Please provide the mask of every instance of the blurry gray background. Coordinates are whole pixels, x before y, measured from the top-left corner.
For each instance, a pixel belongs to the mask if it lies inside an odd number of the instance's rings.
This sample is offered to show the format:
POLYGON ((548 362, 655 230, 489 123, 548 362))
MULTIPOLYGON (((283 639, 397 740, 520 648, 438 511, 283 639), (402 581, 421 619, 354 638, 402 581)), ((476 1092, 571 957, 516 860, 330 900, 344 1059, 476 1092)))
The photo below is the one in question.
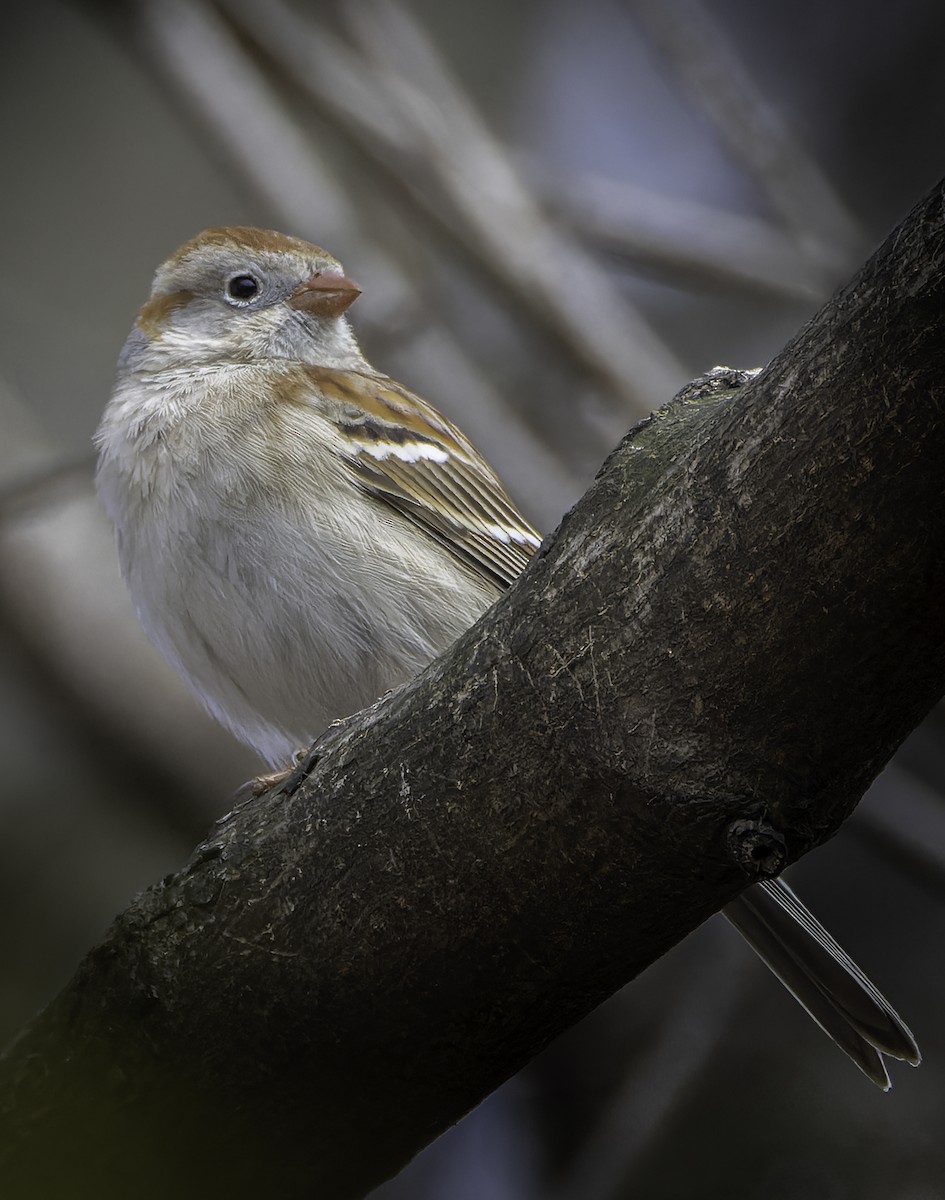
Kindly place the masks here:
MULTIPOLYGON (((866 5, 830 0, 645 0, 287 3, 283 0, 72 4, 38 0, 3 13, 0 370, 0 1037, 4 1041, 68 978, 79 958, 134 893, 177 866, 256 763, 195 707, 138 632, 91 489, 91 437, 109 389, 114 361, 158 262, 203 226, 239 223, 272 226, 325 244, 364 288, 352 316, 370 359, 457 419, 503 475, 527 515, 550 530, 628 426, 710 365, 763 365, 943 172, 945 7, 931 0, 866 5)), ((394 1198, 714 1198, 931 1200, 943 1194, 945 1095, 945 720, 940 710, 913 736, 838 838, 798 866, 791 881, 911 1022, 927 1057, 921 1070, 896 1069, 892 1095, 881 1096, 824 1038, 720 920, 714 920, 583 1023, 377 1194, 394 1198)))

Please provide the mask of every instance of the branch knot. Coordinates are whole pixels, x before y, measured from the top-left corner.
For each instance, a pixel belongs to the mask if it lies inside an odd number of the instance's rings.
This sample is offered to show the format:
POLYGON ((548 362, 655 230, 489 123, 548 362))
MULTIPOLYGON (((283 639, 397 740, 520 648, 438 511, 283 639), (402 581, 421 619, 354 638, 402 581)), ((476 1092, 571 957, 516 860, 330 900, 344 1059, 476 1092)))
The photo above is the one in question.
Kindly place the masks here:
POLYGON ((747 874, 754 878, 774 878, 784 869, 787 859, 787 848, 784 836, 767 822, 753 819, 738 819, 729 825, 726 835, 726 846, 729 856, 747 874))

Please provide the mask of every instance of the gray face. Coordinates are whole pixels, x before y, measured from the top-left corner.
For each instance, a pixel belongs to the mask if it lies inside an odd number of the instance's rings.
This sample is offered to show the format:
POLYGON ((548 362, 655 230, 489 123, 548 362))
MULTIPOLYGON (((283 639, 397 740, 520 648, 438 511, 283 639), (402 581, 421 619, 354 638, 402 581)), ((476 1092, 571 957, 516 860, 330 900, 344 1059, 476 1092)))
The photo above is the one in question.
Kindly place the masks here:
POLYGON ((145 368, 150 371, 227 362, 242 363, 286 358, 320 365, 350 368, 363 361, 345 316, 305 312, 287 302, 300 285, 317 275, 329 278, 342 276, 341 264, 317 247, 298 242, 285 249, 227 243, 200 244, 198 239, 179 252, 157 271, 150 300, 144 306, 119 360, 120 373, 145 368))

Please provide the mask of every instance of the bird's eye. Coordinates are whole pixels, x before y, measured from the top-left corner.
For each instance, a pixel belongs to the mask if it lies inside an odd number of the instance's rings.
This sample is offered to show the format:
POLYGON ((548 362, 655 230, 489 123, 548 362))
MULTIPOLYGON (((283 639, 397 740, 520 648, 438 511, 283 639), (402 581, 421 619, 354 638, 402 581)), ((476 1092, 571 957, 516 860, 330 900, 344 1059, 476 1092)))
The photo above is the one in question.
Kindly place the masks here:
POLYGON ((260 289, 260 283, 255 277, 249 274, 242 273, 235 276, 229 280, 226 286, 227 296, 232 300, 243 302, 249 301, 256 296, 260 289))

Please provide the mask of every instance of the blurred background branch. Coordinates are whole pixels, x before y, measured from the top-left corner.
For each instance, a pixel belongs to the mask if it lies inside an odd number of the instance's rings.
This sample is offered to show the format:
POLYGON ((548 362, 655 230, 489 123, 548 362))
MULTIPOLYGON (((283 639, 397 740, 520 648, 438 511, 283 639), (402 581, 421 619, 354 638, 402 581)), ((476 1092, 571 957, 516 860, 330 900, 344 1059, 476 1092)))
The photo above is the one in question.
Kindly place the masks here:
MULTIPOLYGON (((273 225, 327 245, 365 289, 353 315, 370 358, 457 419, 497 467, 530 517, 550 529, 586 486, 604 455, 632 420, 663 402, 688 377, 718 362, 758 366, 779 347, 939 173, 945 12, 930 0, 852 7, 835 0, 719 0, 435 3, 148 0, 40 0, 4 14, 4 287, 0 296, 0 674, 2 961, 1 1019, 8 1034, 43 1002, 130 893, 175 866, 255 763, 199 712, 138 632, 91 489, 90 442, 119 348, 157 262, 202 226, 229 223, 273 225)), ((796 870, 805 898, 913 1021, 927 1061, 887 1098, 872 1095, 753 965, 707 927, 602 1009, 382 1191, 392 1197, 674 1196, 933 1198, 945 1170, 938 1129, 945 1104, 942 938, 945 933, 945 727, 940 711, 905 746, 843 835, 796 870)))
POLYGON ((753 81, 749 70, 706 5, 699 0, 630 0, 630 9, 695 107, 711 120, 731 152, 740 161, 753 181, 761 188, 771 209, 779 215, 801 251, 839 280, 861 255, 866 241, 853 214, 805 147, 795 138, 785 120, 753 81))

